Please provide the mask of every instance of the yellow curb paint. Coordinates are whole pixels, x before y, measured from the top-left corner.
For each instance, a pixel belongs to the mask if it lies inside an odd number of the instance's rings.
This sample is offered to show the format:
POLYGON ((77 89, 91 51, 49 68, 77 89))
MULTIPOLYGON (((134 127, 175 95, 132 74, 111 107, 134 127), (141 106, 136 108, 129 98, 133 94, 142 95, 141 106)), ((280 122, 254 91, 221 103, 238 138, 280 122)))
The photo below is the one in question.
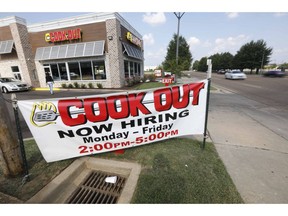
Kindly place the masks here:
MULTIPOLYGON (((32 88, 32 90, 39 91, 48 91, 51 89, 47 88, 32 88)), ((59 89, 61 88, 53 88, 54 92, 56 90, 57 91, 61 90, 59 89)))

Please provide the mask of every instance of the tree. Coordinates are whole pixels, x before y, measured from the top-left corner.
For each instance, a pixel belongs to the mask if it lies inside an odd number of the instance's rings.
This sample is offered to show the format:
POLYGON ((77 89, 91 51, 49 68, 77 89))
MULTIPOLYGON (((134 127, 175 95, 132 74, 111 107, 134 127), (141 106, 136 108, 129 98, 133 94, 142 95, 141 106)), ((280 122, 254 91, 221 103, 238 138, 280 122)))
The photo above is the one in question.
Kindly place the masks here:
POLYGON ((14 130, 11 123, 5 101, 1 91, 0 92, 0 166, 3 172, 3 174, 7 177, 11 176, 12 177, 17 176, 23 173, 24 172, 23 165, 23 161, 21 156, 20 147, 17 141, 14 130))
POLYGON ((167 53, 165 59, 162 63, 163 67, 164 70, 169 71, 175 71, 179 76, 181 71, 190 69, 192 61, 192 55, 189 49, 189 46, 184 37, 180 35, 179 38, 178 58, 178 66, 176 63, 176 52, 177 36, 178 35, 174 34, 172 39, 169 44, 167 49, 167 53))
POLYGON ((199 64, 199 60, 196 60, 193 64, 193 68, 191 69, 196 70, 198 71, 199 64))
MULTIPOLYGON (((208 70, 207 61, 207 57, 202 57, 199 62, 198 67, 198 71, 206 72, 208 70)), ((212 63, 213 65, 213 62, 212 63)))
POLYGON ((259 40, 255 42, 252 40, 251 42, 244 44, 236 54, 234 58, 233 63, 234 68, 241 69, 242 71, 245 67, 251 70, 251 74, 253 69, 256 69, 256 74, 258 74, 260 68, 269 63, 269 60, 272 53, 273 48, 267 48, 267 43, 263 40, 259 40))
POLYGON ((213 66, 213 70, 217 70, 226 69, 231 69, 232 67, 233 55, 228 52, 224 52, 226 53, 217 53, 209 57, 212 61, 213 66))
POLYGON ((280 71, 286 71, 284 70, 288 69, 288 63, 284 62, 286 63, 284 63, 278 66, 280 67, 277 67, 282 70, 280 71))

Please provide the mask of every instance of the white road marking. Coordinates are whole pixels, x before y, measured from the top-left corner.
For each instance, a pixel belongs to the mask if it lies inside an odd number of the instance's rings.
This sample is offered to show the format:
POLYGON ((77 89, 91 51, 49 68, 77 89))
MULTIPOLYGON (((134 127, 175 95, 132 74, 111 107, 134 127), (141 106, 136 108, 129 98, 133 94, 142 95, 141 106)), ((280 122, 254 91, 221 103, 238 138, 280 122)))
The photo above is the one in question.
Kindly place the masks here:
POLYGON ((245 86, 256 88, 261 88, 263 87, 255 85, 245 84, 243 82, 244 87, 245 86))

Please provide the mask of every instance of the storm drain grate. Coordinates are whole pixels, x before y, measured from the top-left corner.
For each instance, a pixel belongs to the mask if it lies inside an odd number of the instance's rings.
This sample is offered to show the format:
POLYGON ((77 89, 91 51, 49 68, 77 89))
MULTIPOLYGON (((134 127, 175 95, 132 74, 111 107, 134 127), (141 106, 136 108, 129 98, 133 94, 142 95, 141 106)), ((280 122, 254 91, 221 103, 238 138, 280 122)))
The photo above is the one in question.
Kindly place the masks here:
POLYGON ((88 176, 78 187, 67 200, 66 203, 75 204, 115 204, 120 196, 125 184, 126 179, 123 177, 99 171, 92 171, 88 176), (105 181, 106 177, 116 176, 118 180, 114 183, 108 183, 105 181))

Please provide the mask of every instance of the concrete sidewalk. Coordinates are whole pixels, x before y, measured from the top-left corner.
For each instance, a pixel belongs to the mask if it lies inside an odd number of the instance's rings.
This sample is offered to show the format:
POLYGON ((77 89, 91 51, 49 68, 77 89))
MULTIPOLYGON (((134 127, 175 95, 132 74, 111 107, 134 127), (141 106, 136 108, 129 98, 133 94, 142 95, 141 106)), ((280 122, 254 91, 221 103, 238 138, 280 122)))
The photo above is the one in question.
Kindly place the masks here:
POLYGON ((219 90, 210 94, 210 102, 208 124, 208 129, 210 137, 215 145, 218 153, 245 203, 263 203, 267 204, 274 203, 288 203, 288 141, 284 134, 287 134, 288 128, 287 120, 278 118, 265 111, 263 105, 231 92, 227 91, 223 91, 219 90))

